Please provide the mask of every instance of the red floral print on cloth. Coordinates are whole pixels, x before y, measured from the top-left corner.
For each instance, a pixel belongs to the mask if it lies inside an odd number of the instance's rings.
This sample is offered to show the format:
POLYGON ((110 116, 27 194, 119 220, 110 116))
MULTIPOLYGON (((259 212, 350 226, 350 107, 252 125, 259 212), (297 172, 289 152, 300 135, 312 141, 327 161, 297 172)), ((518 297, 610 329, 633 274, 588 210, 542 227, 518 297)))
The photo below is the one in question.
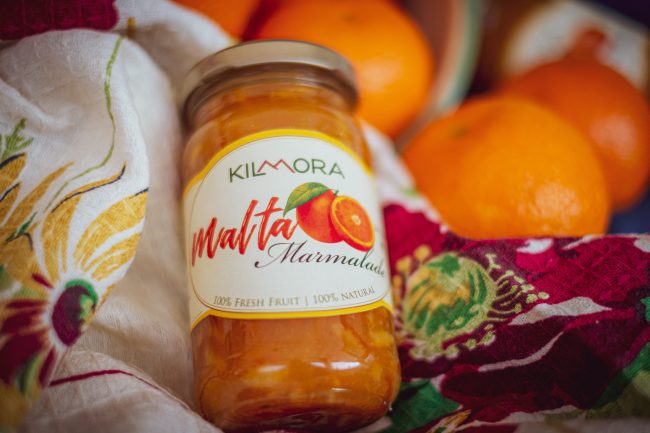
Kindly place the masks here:
POLYGON ((117 24, 118 14, 113 0, 10 0, 0 2, 0 39, 7 40, 13 40, 53 30, 63 30, 75 28, 87 28, 99 30, 110 30, 117 24))
POLYGON ((421 426, 453 428, 462 431, 495 423, 536 421, 555 416, 650 416, 649 391, 634 382, 650 369, 650 236, 608 236, 600 238, 471 241, 442 230, 438 224, 394 204, 384 209, 394 292, 399 301, 397 330, 400 341, 400 354, 405 382, 393 416, 394 426, 388 431, 404 431, 421 426), (401 413, 405 411, 421 413, 417 421, 404 422, 401 413), (631 395, 639 405, 619 405, 620 398, 630 399, 631 395))

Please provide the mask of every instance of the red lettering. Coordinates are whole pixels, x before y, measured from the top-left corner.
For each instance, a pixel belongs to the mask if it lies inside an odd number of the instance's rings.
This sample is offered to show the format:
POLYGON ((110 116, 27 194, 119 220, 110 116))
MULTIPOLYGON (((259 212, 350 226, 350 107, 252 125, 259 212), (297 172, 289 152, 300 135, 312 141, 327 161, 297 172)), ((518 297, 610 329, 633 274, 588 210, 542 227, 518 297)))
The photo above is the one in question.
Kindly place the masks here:
POLYGON ((263 211, 254 215, 262 218, 258 235, 258 247, 260 250, 264 250, 268 242, 271 237, 277 237, 281 232, 286 239, 289 239, 295 230, 297 223, 292 230, 291 227, 291 220, 282 218, 272 223, 271 229, 267 235, 266 230, 267 226, 272 213, 280 212, 284 209, 275 206, 279 198, 277 197, 272 197, 269 202, 267 208, 263 211), (281 230, 281 226, 287 227, 281 230))
POLYGON ((214 233, 217 222, 217 217, 212 218, 207 230, 201 228, 198 233, 194 233, 193 237, 192 256, 192 266, 194 266, 197 256, 202 257, 207 243, 208 250, 207 252, 209 257, 212 258, 216 250, 217 242, 214 242, 214 233))
POLYGON ((270 231, 270 236, 276 237, 281 234, 286 240, 290 239, 294 232, 297 227, 297 223, 291 227, 292 220, 288 219, 277 219, 272 225, 270 231))
POLYGON ((257 200, 252 200, 247 210, 243 221, 241 227, 239 235, 239 252, 242 256, 245 252, 252 236, 257 225, 255 223, 251 228, 249 232, 248 225, 254 210, 258 202, 257 200), (248 235, 245 234, 248 230, 248 235))
POLYGON ((258 200, 252 200, 245 214, 239 229, 221 227, 215 239, 215 233, 218 221, 216 217, 212 218, 208 227, 199 229, 198 233, 193 233, 192 258, 192 266, 194 266, 197 258, 201 258, 205 252, 211 260, 216 252, 217 248, 224 249, 238 250, 240 254, 244 254, 256 229, 258 229, 257 238, 257 245, 260 250, 264 250, 270 239, 281 236, 287 240, 291 238, 297 227, 297 223, 293 224, 292 219, 280 218, 271 222, 271 217, 278 212, 282 212, 282 208, 276 207, 279 197, 271 197, 265 211, 254 213, 258 200), (260 218, 259 224, 249 225, 252 217, 260 218), (267 229, 270 224, 270 229, 267 229))
POLYGON ((237 231, 235 228, 225 229, 224 236, 220 238, 219 245, 221 249, 225 249, 228 247, 234 250, 236 247, 236 236, 237 231))

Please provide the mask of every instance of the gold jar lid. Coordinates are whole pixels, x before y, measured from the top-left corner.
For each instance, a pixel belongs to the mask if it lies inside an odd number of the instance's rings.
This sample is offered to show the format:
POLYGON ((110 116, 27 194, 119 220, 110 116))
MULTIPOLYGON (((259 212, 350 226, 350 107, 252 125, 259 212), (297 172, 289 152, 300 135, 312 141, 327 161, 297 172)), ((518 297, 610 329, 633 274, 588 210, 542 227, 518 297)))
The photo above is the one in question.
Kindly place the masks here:
POLYGON ((330 74, 339 81, 350 94, 353 101, 357 100, 357 93, 355 76, 352 66, 343 56, 332 50, 323 46, 307 42, 288 40, 260 40, 238 44, 219 51, 205 58, 196 64, 189 72, 185 78, 181 90, 181 99, 185 110, 195 95, 202 94, 225 74, 241 69, 254 66, 271 65, 304 65, 322 69, 330 74))

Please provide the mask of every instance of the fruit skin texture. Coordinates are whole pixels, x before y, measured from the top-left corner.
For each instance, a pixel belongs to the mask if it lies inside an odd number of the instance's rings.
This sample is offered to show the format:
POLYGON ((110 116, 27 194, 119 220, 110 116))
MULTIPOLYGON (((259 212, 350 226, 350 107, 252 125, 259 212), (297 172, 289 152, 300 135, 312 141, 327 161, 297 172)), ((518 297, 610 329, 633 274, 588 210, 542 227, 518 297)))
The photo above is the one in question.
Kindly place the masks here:
POLYGON ((241 38, 248 24, 249 20, 259 5, 260 0, 237 0, 236 2, 225 0, 173 0, 177 3, 201 13, 216 22, 220 27, 231 35, 236 37, 241 38))
POLYGON ((370 0, 313 0, 305 2, 301 1, 283 3, 261 26, 255 36, 262 39, 297 39, 324 45, 344 55, 352 64, 356 72, 360 94, 359 115, 386 134, 394 136, 412 121, 427 100, 435 68, 431 51, 422 33, 414 21, 398 8, 389 2, 370 0))
POLYGON ((609 205, 603 175, 592 147, 588 140, 566 121, 549 110, 524 99, 504 96, 493 96, 470 100, 455 112, 431 123, 405 148, 404 159, 414 176, 418 187, 430 200, 448 226, 459 235, 475 238, 492 238, 559 235, 575 236, 604 233, 608 222, 609 205))
POLYGON ((342 240, 336 231, 330 218, 330 209, 335 196, 332 190, 328 191, 312 199, 296 208, 297 222, 301 229, 312 238, 319 241, 327 243, 334 243, 342 240))
POLYGON ((520 76, 506 81, 500 89, 504 92, 529 98, 551 109, 572 123, 593 142, 603 169, 613 207, 618 210, 630 206, 642 196, 650 178, 650 112, 643 94, 618 72, 588 56, 570 55, 562 59, 539 66, 520 76))
POLYGON ((344 196, 337 196, 331 204, 330 215, 334 228, 342 240, 352 247, 364 252, 370 250, 374 244, 374 232, 371 220, 363 208, 357 201, 350 197, 344 196))

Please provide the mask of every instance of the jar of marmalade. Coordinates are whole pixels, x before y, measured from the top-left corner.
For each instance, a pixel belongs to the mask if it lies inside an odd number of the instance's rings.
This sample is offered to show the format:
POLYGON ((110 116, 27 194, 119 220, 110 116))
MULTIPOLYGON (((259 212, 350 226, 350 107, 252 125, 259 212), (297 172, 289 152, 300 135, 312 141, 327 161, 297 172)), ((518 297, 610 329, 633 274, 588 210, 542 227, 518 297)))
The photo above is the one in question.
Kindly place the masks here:
POLYGON ((281 428, 333 433, 353 429, 373 422, 387 412, 399 388, 400 374, 394 338, 383 225, 365 141, 352 113, 357 98, 352 68, 340 55, 323 47, 295 41, 260 41, 237 45, 206 58, 189 73, 184 86, 184 114, 190 130, 182 164, 186 254, 197 404, 205 418, 228 432, 253 432, 281 428))

